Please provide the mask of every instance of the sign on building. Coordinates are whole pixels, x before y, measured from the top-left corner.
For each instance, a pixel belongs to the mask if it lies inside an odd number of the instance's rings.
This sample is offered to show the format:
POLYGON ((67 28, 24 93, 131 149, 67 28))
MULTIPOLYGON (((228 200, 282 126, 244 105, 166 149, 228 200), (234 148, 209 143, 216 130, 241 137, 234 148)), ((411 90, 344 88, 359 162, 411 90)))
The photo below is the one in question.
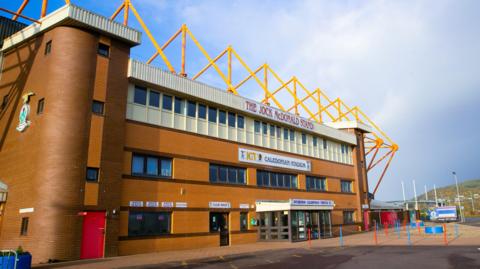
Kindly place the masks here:
POLYGON ((311 162, 303 159, 293 158, 280 155, 262 152, 243 148, 239 148, 238 155, 239 161, 242 162, 252 163, 261 165, 278 167, 283 168, 296 170, 307 171, 311 171, 311 162))

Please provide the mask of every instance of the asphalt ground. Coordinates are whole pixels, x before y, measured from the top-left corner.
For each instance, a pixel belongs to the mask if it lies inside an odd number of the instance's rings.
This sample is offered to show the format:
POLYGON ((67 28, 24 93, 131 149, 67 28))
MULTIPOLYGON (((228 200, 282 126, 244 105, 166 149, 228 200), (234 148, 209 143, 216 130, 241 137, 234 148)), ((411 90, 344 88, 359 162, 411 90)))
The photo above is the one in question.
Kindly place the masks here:
POLYGON ((229 268, 233 269, 248 268, 268 269, 279 268, 296 268, 307 269, 314 268, 343 269, 384 268, 413 269, 418 268, 425 269, 429 268, 442 269, 453 268, 457 269, 480 268, 480 250, 473 246, 463 246, 459 247, 453 246, 446 247, 438 246, 422 246, 416 247, 396 246, 364 247, 310 248, 300 248, 258 252, 246 254, 234 255, 188 261, 145 265, 132 267, 119 267, 123 269, 174 269, 195 268, 210 269, 229 268))

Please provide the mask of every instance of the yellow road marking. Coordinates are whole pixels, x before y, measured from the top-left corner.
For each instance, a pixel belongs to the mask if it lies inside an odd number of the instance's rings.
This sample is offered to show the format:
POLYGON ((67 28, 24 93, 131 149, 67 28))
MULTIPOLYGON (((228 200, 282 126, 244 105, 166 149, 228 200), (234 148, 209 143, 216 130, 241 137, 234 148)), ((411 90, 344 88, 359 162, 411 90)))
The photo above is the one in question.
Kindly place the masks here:
POLYGON ((232 269, 238 269, 238 267, 234 265, 234 264, 230 262, 229 264, 232 269))
POLYGON ((296 254, 294 254, 291 256, 299 258, 303 256, 301 256, 296 254))

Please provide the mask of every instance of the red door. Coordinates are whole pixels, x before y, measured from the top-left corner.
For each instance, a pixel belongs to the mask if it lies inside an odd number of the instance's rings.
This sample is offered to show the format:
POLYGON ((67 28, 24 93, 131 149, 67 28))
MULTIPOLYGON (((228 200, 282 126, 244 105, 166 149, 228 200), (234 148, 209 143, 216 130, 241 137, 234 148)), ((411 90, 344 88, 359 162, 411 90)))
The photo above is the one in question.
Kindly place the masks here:
POLYGON ((105 211, 101 212, 86 212, 83 221, 81 253, 80 256, 81 259, 85 259, 102 258, 104 254, 104 245, 105 223, 105 211))

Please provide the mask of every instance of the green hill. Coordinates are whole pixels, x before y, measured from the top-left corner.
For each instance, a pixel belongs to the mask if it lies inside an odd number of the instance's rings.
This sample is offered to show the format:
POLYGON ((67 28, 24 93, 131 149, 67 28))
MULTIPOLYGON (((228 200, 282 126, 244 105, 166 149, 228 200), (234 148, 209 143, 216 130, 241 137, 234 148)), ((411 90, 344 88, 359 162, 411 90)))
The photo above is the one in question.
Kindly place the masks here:
MULTIPOLYGON (((480 178, 475 180, 470 180, 459 183, 459 192, 461 199, 462 204, 465 210, 465 216, 480 215, 480 178), (473 212, 472 203, 472 196, 474 204, 475 212, 473 212)), ((455 200, 457 195, 455 183, 448 186, 437 188, 437 195, 438 199, 444 199, 447 201, 447 205, 456 205, 455 200)), ((430 201, 435 199, 434 193, 434 189, 428 191, 428 197, 430 201)), ((425 200, 425 195, 423 194, 416 197, 420 200, 425 200)))

